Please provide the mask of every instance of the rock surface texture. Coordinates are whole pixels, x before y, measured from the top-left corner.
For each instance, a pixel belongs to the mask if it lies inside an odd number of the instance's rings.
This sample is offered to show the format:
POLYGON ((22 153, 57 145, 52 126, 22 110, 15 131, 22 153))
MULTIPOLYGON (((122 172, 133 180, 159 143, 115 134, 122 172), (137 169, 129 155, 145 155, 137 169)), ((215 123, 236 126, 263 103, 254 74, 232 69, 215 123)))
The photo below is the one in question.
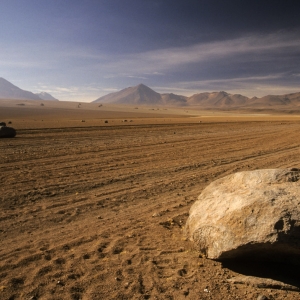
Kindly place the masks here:
POLYGON ((277 261, 288 261, 300 264, 300 169, 270 169, 240 172, 215 181, 205 188, 191 208, 189 217, 185 227, 185 233, 190 240, 194 242, 198 250, 209 258, 219 260, 242 257, 270 259, 277 261))

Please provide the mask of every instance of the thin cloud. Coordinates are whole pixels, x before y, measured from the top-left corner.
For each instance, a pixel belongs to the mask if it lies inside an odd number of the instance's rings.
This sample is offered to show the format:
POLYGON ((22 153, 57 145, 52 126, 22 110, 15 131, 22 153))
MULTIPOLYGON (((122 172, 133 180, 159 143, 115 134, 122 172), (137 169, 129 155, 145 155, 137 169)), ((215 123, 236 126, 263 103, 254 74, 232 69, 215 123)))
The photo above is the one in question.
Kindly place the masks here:
MULTIPOLYGON (((160 49, 140 53, 126 54, 110 54, 97 51, 89 47, 64 44, 55 47, 47 43, 37 42, 29 44, 21 44, 11 49, 1 43, 0 52, 0 66, 5 67, 36 68, 51 70, 59 69, 63 65, 66 73, 83 72, 96 72, 104 78, 111 79, 120 77, 138 78, 146 80, 150 76, 167 76, 169 72, 183 68, 187 68, 194 64, 199 64, 199 69, 202 63, 213 63, 217 60, 236 60, 237 56, 241 56, 241 62, 272 60, 274 56, 278 56, 288 52, 296 54, 300 54, 300 37, 293 33, 281 32, 280 33, 265 35, 257 35, 222 41, 218 41, 207 43, 199 43, 192 46, 160 49), (128 75, 128 70, 132 71, 128 75)), ((280 60, 276 62, 280 65, 280 60)))
POLYGON ((194 81, 184 82, 180 82, 178 83, 179 85, 188 87, 188 86, 217 84, 224 83, 228 83, 249 82, 257 82, 271 80, 283 78, 285 75, 284 73, 280 73, 278 74, 274 74, 262 76, 252 76, 244 77, 224 78, 216 79, 204 80, 194 81))
POLYGON ((116 88, 102 88, 101 91, 111 93, 112 92, 116 92, 120 90, 116 88))
POLYGON ((186 47, 170 48, 157 50, 134 54, 126 55, 112 62, 105 63, 105 67, 111 70, 122 72, 124 69, 129 68, 134 72, 138 74, 156 72, 163 72, 167 70, 186 65, 197 63, 206 62, 218 59, 233 58, 238 55, 244 55, 245 61, 251 61, 251 55, 255 54, 255 60, 263 60, 267 58, 262 55, 269 54, 268 59, 273 55, 280 55, 283 50, 299 53, 300 45, 300 37, 284 33, 277 34, 262 35, 245 37, 231 40, 221 41, 195 45, 186 47))
POLYGON ((42 83, 37 84, 33 88, 34 93, 45 92, 49 93, 60 100, 71 101, 78 101, 89 102, 94 100, 101 96, 105 95, 109 93, 118 91, 120 89, 114 88, 99 87, 97 84, 93 84, 78 86, 67 86, 65 87, 53 85, 49 85, 42 83))
POLYGON ((127 75, 126 77, 131 78, 141 79, 146 80, 147 78, 146 77, 138 76, 131 75, 127 75))

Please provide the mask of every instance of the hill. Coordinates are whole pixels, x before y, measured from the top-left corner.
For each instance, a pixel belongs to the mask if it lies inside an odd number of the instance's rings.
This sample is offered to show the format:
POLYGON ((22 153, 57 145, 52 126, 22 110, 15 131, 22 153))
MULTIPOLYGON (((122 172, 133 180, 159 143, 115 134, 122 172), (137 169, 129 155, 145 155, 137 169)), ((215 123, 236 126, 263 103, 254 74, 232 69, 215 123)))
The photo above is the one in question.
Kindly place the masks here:
POLYGON ((187 101, 188 97, 180 95, 178 95, 171 93, 167 93, 165 94, 161 94, 162 99, 164 104, 169 105, 176 105, 185 106, 187 105, 187 101))
POLYGON ((38 95, 40 99, 47 101, 49 100, 54 101, 59 101, 58 99, 54 98, 51 94, 44 92, 39 92, 41 93, 36 93, 37 97, 38 95))
POLYGON ((187 101, 189 105, 193 106, 210 107, 220 108, 239 107, 245 105, 249 99, 250 98, 237 94, 230 94, 223 91, 220 92, 204 93, 202 93, 196 94, 190 97, 189 97, 187 101))
POLYGON ((299 107, 300 105, 300 93, 291 93, 293 94, 277 95, 269 95, 259 98, 251 99, 251 105, 253 106, 268 107, 275 107, 273 106, 280 107, 299 107))

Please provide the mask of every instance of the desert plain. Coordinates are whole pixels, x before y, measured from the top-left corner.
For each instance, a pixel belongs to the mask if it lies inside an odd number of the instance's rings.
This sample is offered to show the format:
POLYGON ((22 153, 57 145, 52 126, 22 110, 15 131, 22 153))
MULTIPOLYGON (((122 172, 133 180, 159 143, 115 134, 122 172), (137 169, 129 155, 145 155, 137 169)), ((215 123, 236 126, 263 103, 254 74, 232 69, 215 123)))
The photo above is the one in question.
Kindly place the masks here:
POLYGON ((207 259, 199 254, 183 234, 190 208, 204 188, 212 181, 238 171, 259 169, 300 167, 300 116, 276 112, 268 113, 217 111, 204 111, 194 108, 142 107, 70 102, 0 100, 0 120, 17 129, 17 136, 12 139, 0 139, 0 176, 1 180, 0 207, 0 299, 68 299, 72 300, 111 299, 300 299, 299 291, 282 289, 275 286, 260 286, 228 282, 230 278, 241 275, 269 278, 300 288, 298 268, 290 265, 249 261, 224 263, 207 259))

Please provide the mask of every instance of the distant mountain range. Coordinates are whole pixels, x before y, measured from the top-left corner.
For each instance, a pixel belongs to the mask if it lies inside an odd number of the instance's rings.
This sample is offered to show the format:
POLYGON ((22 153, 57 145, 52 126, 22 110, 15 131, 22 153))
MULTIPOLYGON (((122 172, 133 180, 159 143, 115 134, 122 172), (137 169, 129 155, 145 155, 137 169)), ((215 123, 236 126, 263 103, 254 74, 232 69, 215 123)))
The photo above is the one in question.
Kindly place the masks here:
MULTIPOLYGON (((166 93, 160 94, 143 84, 132 87, 129 87, 117 92, 111 93, 95 100, 94 103, 103 103, 120 104, 143 105, 171 106, 190 107, 197 107, 205 109, 214 109, 231 110, 235 109, 252 110, 290 110, 294 112, 300 112, 300 92, 282 95, 269 95, 259 98, 255 97, 251 98, 238 94, 230 94, 224 91, 216 92, 208 92, 195 94, 189 97, 170 93, 166 93)), ((59 101, 51 95, 45 92, 35 94, 29 91, 22 90, 5 79, 0 77, 0 99, 40 100, 47 101, 59 101)))
POLYGON ((134 87, 129 87, 117 92, 111 93, 105 96, 99 98, 92 102, 99 103, 124 104, 141 105, 161 105, 184 106, 195 106, 208 109, 257 109, 297 108, 300 109, 300 92, 296 93, 281 95, 270 95, 259 98, 255 97, 251 98, 238 94, 230 94, 223 91, 217 92, 208 92, 195 94, 189 97, 178 95, 172 93, 160 94, 151 89, 143 84, 140 84, 134 87))
POLYGON ((54 100, 59 101, 53 97, 49 94, 45 92, 40 92, 42 93, 35 94, 31 92, 23 90, 16 86, 11 83, 5 79, 0 77, 0 99, 11 99, 32 100, 54 100))

